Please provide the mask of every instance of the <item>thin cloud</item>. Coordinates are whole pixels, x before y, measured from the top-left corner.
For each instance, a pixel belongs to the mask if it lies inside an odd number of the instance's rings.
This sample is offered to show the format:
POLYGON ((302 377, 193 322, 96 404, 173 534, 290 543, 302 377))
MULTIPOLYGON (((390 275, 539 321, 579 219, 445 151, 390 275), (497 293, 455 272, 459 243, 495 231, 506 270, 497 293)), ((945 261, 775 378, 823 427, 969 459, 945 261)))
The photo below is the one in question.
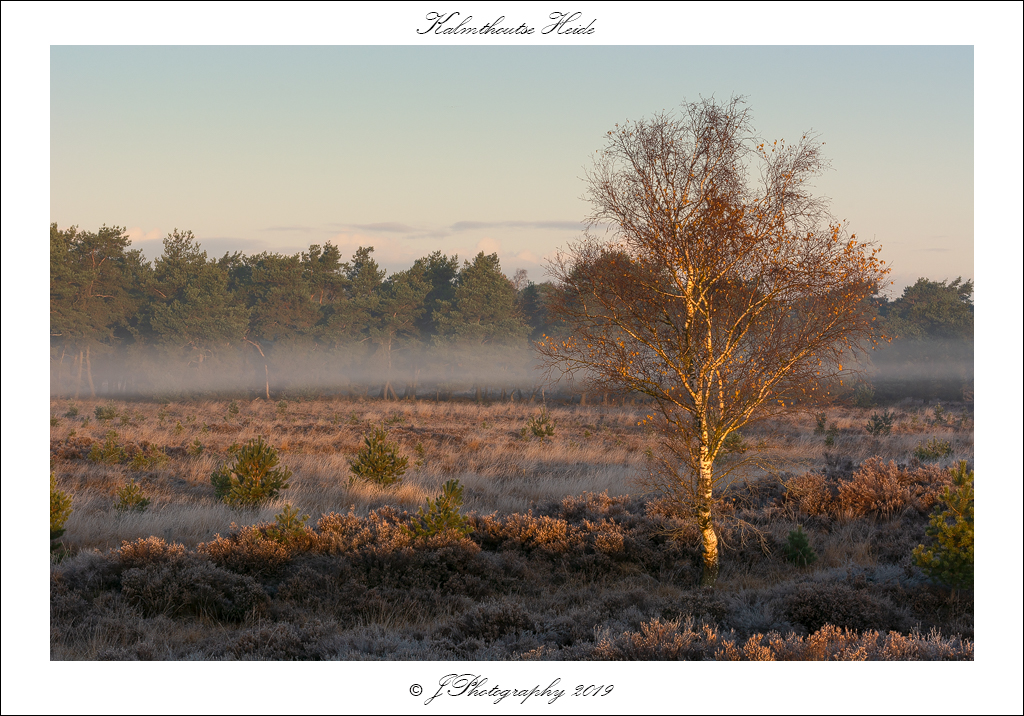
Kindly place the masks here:
POLYGON ((400 233, 418 233, 420 229, 396 222, 377 223, 356 225, 351 225, 358 229, 365 231, 377 232, 400 233))
POLYGON ((514 221, 492 222, 461 221, 450 226, 451 230, 457 232, 461 231, 503 228, 544 229, 574 231, 581 231, 585 225, 577 221, 514 221))
POLYGON ((306 226, 275 226, 262 229, 262 231, 287 232, 303 232, 307 233, 317 231, 315 228, 306 226))

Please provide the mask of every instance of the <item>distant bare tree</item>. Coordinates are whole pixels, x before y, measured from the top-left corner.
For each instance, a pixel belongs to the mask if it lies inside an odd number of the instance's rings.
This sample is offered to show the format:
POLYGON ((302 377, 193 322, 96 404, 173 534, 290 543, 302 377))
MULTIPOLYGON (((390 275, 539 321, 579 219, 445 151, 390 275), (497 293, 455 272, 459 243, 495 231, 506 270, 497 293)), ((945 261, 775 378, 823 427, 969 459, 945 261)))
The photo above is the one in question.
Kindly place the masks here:
POLYGON ((683 105, 680 116, 664 115, 615 127, 586 177, 593 212, 583 237, 552 261, 551 270, 561 287, 550 311, 573 329, 570 339, 543 341, 540 351, 548 367, 584 377, 596 389, 624 389, 648 395, 657 407, 646 419, 664 429, 672 458, 653 480, 694 514, 701 532, 704 554, 703 584, 714 584, 719 570, 718 540, 713 523, 716 484, 722 479, 714 466, 731 432, 790 408, 800 399, 827 397, 829 383, 849 372, 849 359, 876 339, 871 299, 888 272, 874 247, 859 242, 829 215, 827 201, 812 194, 806 182, 827 167, 820 144, 807 134, 793 146, 754 139, 742 97, 722 104, 710 99, 683 105), (609 225, 609 238, 601 239, 590 232, 601 224, 609 225))

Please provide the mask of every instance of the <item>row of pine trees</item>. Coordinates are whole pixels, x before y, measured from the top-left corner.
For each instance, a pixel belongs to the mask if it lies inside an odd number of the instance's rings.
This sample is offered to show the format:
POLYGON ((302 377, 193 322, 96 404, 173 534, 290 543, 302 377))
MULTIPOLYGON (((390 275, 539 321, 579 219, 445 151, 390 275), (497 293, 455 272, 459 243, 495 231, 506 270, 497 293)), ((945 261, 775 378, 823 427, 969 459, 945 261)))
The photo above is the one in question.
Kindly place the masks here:
POLYGON ((134 393, 181 389, 242 388, 311 385, 349 382, 356 375, 365 383, 380 382, 385 395, 399 382, 408 389, 419 381, 463 389, 488 377, 510 390, 532 371, 527 341, 553 329, 547 318, 544 299, 551 285, 528 283, 522 271, 512 281, 502 273, 497 255, 480 253, 470 262, 436 252, 415 261, 409 269, 387 275, 373 259, 373 247, 361 247, 347 260, 330 242, 293 255, 265 252, 249 256, 237 252, 210 259, 190 231, 174 231, 164 239, 162 254, 151 263, 130 242, 123 227, 105 227, 93 232, 50 226, 52 391, 59 395, 134 393))
MULTIPOLYGON (((265 252, 249 256, 236 252, 211 259, 189 231, 172 231, 163 241, 163 253, 151 263, 131 243, 124 228, 102 226, 96 233, 51 225, 51 392, 58 397, 224 391, 270 392, 283 389, 339 389, 391 397, 424 391, 437 395, 468 390, 535 391, 542 381, 528 346, 543 335, 563 335, 567 332, 546 310, 556 286, 529 282, 521 270, 511 279, 503 274, 497 255, 478 253, 471 262, 437 252, 416 260, 410 268, 388 275, 373 259, 373 247, 361 247, 347 260, 331 242, 291 255, 265 252)), ((895 340, 874 356, 879 397, 954 398, 973 386, 973 281, 932 281, 922 277, 896 300, 877 299, 880 327, 895 340)))

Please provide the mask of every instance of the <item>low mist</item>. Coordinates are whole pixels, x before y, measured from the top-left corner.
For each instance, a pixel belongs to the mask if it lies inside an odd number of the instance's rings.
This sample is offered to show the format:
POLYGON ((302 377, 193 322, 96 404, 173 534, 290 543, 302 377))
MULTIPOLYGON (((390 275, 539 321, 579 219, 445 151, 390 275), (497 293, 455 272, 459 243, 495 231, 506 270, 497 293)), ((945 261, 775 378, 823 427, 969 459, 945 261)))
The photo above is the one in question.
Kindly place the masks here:
POLYGON ((517 392, 527 397, 541 391, 567 391, 566 380, 552 380, 538 367, 536 354, 529 347, 483 346, 472 348, 421 348, 390 351, 390 355, 368 351, 363 343, 332 349, 296 350, 288 347, 261 355, 249 346, 214 352, 193 351, 177 356, 153 349, 90 355, 87 362, 73 355, 51 361, 51 395, 58 398, 95 395, 129 397, 193 394, 244 393, 260 396, 307 392, 376 397, 452 397, 461 393, 493 398, 517 392))

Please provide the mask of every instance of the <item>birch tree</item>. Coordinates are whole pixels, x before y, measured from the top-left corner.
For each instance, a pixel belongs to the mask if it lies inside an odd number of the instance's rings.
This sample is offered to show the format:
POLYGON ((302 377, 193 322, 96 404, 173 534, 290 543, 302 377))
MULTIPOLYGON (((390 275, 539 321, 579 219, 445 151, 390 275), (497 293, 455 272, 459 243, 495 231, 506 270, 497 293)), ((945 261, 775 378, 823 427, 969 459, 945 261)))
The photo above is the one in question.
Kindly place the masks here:
POLYGON ((827 399, 830 385, 850 370, 850 357, 875 341, 872 297, 888 272, 874 248, 861 242, 829 214, 827 201, 811 192, 809 181, 827 167, 820 142, 808 133, 792 144, 756 139, 742 97, 724 103, 708 100, 683 105, 678 115, 665 114, 615 127, 585 177, 592 209, 586 233, 553 260, 551 269, 560 289, 550 311, 572 328, 570 338, 543 340, 540 350, 547 365, 586 379, 595 389, 631 390, 649 397, 654 408, 645 420, 663 430, 670 455, 660 476, 661 486, 689 510, 699 526, 703 549, 703 584, 714 584, 719 570, 719 550, 713 518, 719 478, 715 464, 730 433, 786 410, 802 399, 827 399))

